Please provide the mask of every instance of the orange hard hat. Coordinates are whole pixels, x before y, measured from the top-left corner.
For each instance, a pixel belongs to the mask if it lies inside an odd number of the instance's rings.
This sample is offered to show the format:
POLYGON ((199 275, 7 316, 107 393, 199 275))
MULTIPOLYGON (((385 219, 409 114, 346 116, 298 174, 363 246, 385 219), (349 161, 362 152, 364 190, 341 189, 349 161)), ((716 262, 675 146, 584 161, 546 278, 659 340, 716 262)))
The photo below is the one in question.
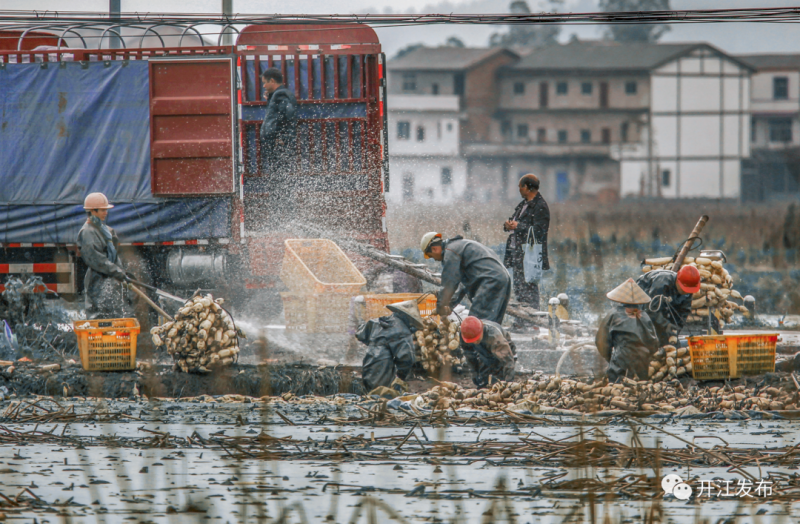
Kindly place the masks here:
POLYGON ((84 209, 87 210, 110 209, 115 207, 109 203, 107 198, 104 194, 99 192, 95 192, 90 194, 86 196, 84 203, 84 209))
POLYGON ((480 340, 483 334, 483 324, 481 320, 473 316, 468 316, 461 322, 461 336, 465 343, 474 343, 480 340))
POLYGON ((700 287, 701 275, 696 267, 687 265, 680 268, 677 274, 677 280, 680 284, 681 288, 688 294, 692 294, 698 292, 701 286, 700 287))

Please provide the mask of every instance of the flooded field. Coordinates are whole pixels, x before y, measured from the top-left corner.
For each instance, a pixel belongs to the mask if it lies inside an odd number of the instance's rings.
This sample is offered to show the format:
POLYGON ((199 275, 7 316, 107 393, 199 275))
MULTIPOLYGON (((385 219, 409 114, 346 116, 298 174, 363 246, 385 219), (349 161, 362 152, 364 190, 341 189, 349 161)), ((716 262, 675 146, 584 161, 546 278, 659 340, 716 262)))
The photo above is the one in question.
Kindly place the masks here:
POLYGON ((800 482, 797 471, 800 460, 795 454, 800 422, 766 414, 759 421, 737 413, 700 418, 597 416, 577 417, 476 413, 426 424, 424 418, 404 419, 376 402, 356 404, 343 395, 339 404, 87 401, 53 403, 47 399, 18 417, 20 409, 8 402, 0 403, 0 510, 7 522, 182 522, 218 521, 223 522, 600 522, 607 517, 613 522, 688 522, 740 516, 739 522, 789 522, 800 518, 800 504, 791 503, 800 482), (667 474, 679 474, 695 491, 686 501, 664 494, 660 479, 667 474), (734 495, 743 482, 752 481, 750 496, 734 495), (699 493, 702 481, 716 482, 713 494, 699 493), (772 488, 768 496, 754 495, 759 482, 772 488), (725 496, 726 480, 731 496, 725 496))

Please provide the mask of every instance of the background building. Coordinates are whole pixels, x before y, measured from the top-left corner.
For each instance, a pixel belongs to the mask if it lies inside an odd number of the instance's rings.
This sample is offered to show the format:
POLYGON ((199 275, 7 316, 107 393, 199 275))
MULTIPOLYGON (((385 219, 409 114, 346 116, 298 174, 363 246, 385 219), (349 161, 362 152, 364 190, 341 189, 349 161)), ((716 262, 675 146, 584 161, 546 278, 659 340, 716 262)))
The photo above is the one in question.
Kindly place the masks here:
POLYGON ((751 79, 751 137, 752 157, 743 169, 742 200, 770 200, 790 197, 795 199, 800 191, 798 180, 800 161, 800 54, 770 54, 766 55, 745 55, 738 58, 756 70, 751 79))
POLYGON ((388 63, 388 99, 390 170, 390 186, 386 196, 390 202, 415 201, 446 202, 464 198, 467 187, 466 159, 461 154, 462 144, 487 140, 487 134, 497 102, 494 78, 497 68, 518 59, 518 55, 505 49, 476 49, 453 47, 420 48, 388 63))
MULTIPOLYGON (((436 200, 499 201, 518 199, 516 180, 529 171, 541 176, 543 196, 551 202, 592 197, 611 202, 621 197, 740 199, 743 161, 750 157, 750 76, 756 69, 747 62, 703 43, 680 44, 585 42, 575 41, 532 49, 523 56, 504 49, 419 48, 389 63, 390 150, 394 180, 402 179, 408 195, 436 200), (457 118, 460 132, 439 140, 439 128, 457 118), (462 193, 446 190, 446 180, 465 179, 462 193), (450 177, 442 176, 443 162, 455 166, 450 177), (438 141, 426 143, 435 128, 438 141)), ((399 200, 404 193, 395 183, 390 190, 390 200, 399 200)))

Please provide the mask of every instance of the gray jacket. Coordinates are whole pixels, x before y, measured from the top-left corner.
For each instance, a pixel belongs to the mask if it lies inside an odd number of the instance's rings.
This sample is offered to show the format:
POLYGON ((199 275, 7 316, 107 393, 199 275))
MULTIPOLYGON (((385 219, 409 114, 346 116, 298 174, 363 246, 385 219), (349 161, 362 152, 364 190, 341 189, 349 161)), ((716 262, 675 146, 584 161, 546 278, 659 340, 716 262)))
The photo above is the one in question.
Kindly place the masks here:
POLYGON ((462 342, 462 347, 467 358, 475 373, 473 380, 477 387, 482 388, 491 385, 489 379, 491 375, 492 383, 496 381, 508 381, 513 380, 516 366, 515 347, 507 330, 500 325, 493 321, 483 320, 483 337, 480 343, 470 344, 462 342))
POLYGON ((471 301, 470 314, 482 320, 488 320, 498 323, 502 323, 511 294, 511 279, 507 270, 494 252, 479 242, 464 239, 459 236, 445 242, 443 246, 444 257, 442 263, 442 289, 437 295, 438 305, 452 305, 460 299, 456 294, 460 283, 463 287, 463 293, 467 295, 471 301))
POLYGON ((611 313, 601 320, 596 337, 596 346, 600 354, 609 364, 608 376, 610 381, 616 381, 619 377, 627 376, 644 380, 648 379, 648 367, 653 354, 658 350, 659 344, 654 325, 647 313, 642 310, 640 318, 628 315, 624 306, 616 306, 611 313))
POLYGON ((369 346, 362 365, 362 377, 365 387, 369 391, 379 386, 389 387, 396 376, 403 380, 410 374, 415 362, 415 355, 413 341, 415 330, 403 316, 396 313, 390 315, 370 320, 361 327, 356 335, 356 339, 369 346))
MULTIPOLYGON (((84 286, 87 302, 87 309, 98 313, 102 311, 105 315, 122 314, 122 295, 117 281, 125 280, 125 272, 116 252, 112 261, 109 257, 109 248, 105 237, 100 229, 88 220, 79 232, 77 242, 82 260, 88 267, 84 280, 84 286)), ((118 238, 113 229, 109 228, 112 234, 112 243, 115 249, 119 244, 118 238)))
POLYGON ((691 312, 692 294, 681 294, 676 287, 677 273, 667 270, 654 270, 637 277, 636 282, 651 299, 651 307, 644 306, 653 323, 661 346, 667 345, 670 337, 678 335, 685 325, 688 317, 691 312))

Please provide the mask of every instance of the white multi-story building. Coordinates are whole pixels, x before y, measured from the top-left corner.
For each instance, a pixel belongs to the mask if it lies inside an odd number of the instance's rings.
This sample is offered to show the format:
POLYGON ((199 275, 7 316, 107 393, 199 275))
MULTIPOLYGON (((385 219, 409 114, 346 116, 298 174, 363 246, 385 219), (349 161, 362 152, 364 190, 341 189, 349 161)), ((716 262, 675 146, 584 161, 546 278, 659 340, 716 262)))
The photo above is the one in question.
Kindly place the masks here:
POLYGON ((388 201, 396 203, 412 201, 431 202, 442 202, 455 200, 461 196, 466 184, 466 162, 460 156, 460 98, 455 95, 394 95, 389 98, 389 114, 390 187, 386 195, 388 201))
POLYGON ((744 165, 742 177, 742 198, 755 201, 797 198, 800 188, 796 174, 800 159, 800 54, 770 54, 766 55, 746 55, 737 57, 756 70, 751 79, 751 137, 752 159, 744 165))
POLYGON ((452 47, 420 48, 388 63, 388 99, 390 182, 385 198, 392 203, 415 201, 422 202, 448 202, 464 198, 469 188, 467 177, 467 163, 462 154, 462 144, 485 139, 495 104, 496 94, 494 75, 497 68, 516 59, 517 55, 505 49, 476 49, 452 47))

